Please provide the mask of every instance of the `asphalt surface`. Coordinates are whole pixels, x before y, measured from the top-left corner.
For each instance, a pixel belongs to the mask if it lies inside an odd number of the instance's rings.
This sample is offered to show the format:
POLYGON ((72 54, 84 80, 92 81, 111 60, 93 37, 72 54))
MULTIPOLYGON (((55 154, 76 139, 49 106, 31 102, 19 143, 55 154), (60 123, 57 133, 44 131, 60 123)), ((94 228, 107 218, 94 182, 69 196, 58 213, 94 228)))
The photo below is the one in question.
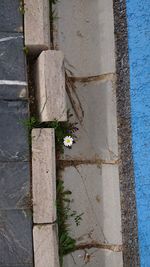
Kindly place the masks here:
POLYGON ((119 170, 120 172, 120 183, 121 203, 122 213, 123 247, 123 253, 124 267, 140 267, 139 258, 138 234, 137 227, 137 213, 136 208, 135 187, 134 170, 133 166, 132 149, 131 126, 131 118, 130 95, 130 80, 129 69, 128 46, 128 35, 126 13, 126 0, 118 1, 120 0, 114 0, 114 7, 115 29, 116 53, 117 82, 117 103, 118 125, 119 144, 120 164, 119 170))

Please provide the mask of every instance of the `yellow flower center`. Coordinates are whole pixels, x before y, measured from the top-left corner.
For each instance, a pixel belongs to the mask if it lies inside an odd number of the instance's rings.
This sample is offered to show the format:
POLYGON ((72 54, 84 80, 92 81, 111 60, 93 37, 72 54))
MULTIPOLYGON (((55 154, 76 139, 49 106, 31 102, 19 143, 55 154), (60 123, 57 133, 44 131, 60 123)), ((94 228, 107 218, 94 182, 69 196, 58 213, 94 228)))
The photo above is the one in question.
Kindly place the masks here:
POLYGON ((68 142, 66 143, 70 143, 70 139, 65 140, 68 142))

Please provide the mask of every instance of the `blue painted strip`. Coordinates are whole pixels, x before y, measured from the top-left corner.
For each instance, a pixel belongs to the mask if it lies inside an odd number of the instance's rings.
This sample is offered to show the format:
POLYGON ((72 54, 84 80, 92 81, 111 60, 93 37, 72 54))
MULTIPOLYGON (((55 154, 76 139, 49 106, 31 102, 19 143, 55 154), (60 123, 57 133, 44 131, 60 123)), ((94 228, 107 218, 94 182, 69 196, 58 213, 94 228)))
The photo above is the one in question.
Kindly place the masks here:
POLYGON ((131 114, 132 122, 132 136, 133 150, 134 166, 136 189, 137 210, 138 216, 138 229, 140 252, 141 267, 150 267, 150 0, 127 0, 127 13, 128 33, 129 53, 130 75, 131 114))

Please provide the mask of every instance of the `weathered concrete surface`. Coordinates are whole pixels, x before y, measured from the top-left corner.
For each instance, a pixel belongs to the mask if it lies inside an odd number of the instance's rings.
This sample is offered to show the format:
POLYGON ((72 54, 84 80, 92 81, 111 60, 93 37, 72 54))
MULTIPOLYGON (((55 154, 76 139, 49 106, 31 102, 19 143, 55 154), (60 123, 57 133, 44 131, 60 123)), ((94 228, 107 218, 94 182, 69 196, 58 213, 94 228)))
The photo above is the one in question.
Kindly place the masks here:
POLYGON ((45 51, 41 53, 35 65, 35 71, 36 75, 35 80, 36 86, 36 90, 38 105, 39 117, 41 122, 52 121, 56 119, 59 121, 65 121, 67 118, 66 96, 65 85, 65 77, 63 61, 64 63, 64 57, 61 51, 52 51, 48 50, 50 51, 45 51))
POLYGON ((32 134, 32 181, 33 203, 33 220, 35 224, 44 223, 53 223, 56 219, 56 179, 55 146, 54 129, 46 129, 33 129, 32 134))
POLYGON ((34 53, 39 53, 43 50, 50 48, 50 33, 49 8, 49 1, 47 0, 26 0, 24 1, 25 7, 24 21, 25 27, 25 45, 29 48, 29 52, 34 53))
POLYGON ((98 81, 86 83, 75 83, 76 88, 74 92, 72 89, 72 94, 76 93, 74 104, 75 109, 74 110, 68 100, 68 107, 74 115, 72 120, 79 123, 79 132, 77 132, 77 143, 73 146, 71 150, 65 149, 64 159, 75 160, 95 160, 99 159, 106 160, 117 160, 118 156, 117 131, 116 106, 116 101, 115 90, 111 81, 98 81), (79 111, 82 110, 82 113, 79 111), (76 115, 77 112, 78 118, 76 115))
POLYGON ((113 4, 112 0, 97 0, 93 1, 89 0, 66 0, 62 1, 58 1, 57 7, 59 20, 55 21, 57 34, 56 32, 56 36, 55 45, 64 52, 66 60, 69 63, 68 66, 73 72, 74 76, 83 77, 100 75, 102 74, 115 72, 115 57, 114 50, 115 52, 114 41, 114 29, 113 8, 113 4))
POLYGON ((11 208, 12 209, 27 209, 31 207, 30 184, 30 171, 28 162, 1 162, 0 165, 0 209, 4 209, 7 210, 11 208))
POLYGON ((81 250, 75 252, 70 255, 64 257, 64 266, 67 267, 80 267, 84 266, 91 267, 121 267, 123 266, 122 259, 122 253, 120 252, 114 252, 106 250, 90 249, 91 250, 85 249, 85 251, 81 250))
POLYGON ((77 241, 77 244, 84 243, 91 243, 94 241, 100 243, 112 244, 121 245, 122 243, 121 225, 121 221, 120 204, 118 200, 120 196, 119 193, 119 185, 118 166, 116 165, 102 164, 102 166, 86 164, 88 165, 83 164, 81 165, 66 167, 63 172, 62 175, 66 189, 68 189, 72 192, 72 196, 73 202, 71 202, 71 209, 76 210, 79 214, 83 213, 82 220, 80 226, 76 226, 74 221, 69 221, 71 234, 77 241))
POLYGON ((28 118, 28 103, 25 101, 2 101, 1 99, 0 104, 1 123, 0 126, 0 161, 28 161, 29 157, 29 148, 28 139, 27 128, 26 130, 23 124, 23 121, 28 118))
POLYGON ((32 266, 32 235, 31 231, 32 227, 32 215, 30 211, 31 210, 15 210, 11 209, 13 210, 0 210, 0 252, 1 250, 0 257, 0 266, 22 266, 23 264, 27 264, 32 266))
POLYGON ((20 1, 18 0, 1 0, 0 3, 0 32, 19 32, 23 31, 22 22, 22 17, 21 13, 19 9, 20 5, 20 1))
POLYGON ((59 267, 58 247, 56 233, 56 226, 54 225, 36 225, 38 226, 34 226, 33 230, 34 248, 35 267, 59 267))

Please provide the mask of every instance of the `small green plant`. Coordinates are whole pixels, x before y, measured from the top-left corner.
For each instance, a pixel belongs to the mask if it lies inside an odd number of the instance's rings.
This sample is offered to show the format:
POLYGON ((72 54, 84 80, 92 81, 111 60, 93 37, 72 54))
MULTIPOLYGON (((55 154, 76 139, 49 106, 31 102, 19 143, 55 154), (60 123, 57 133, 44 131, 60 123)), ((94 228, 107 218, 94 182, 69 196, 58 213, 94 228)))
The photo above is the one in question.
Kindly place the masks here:
POLYGON ((25 119, 23 122, 23 124, 25 127, 29 132, 30 135, 32 129, 34 128, 38 128, 40 125, 39 121, 34 117, 32 117, 25 119))
POLYGON ((49 0, 50 2, 50 4, 55 4, 53 5, 57 4, 58 0, 49 0))
POLYGON ((20 0, 19 10, 22 15, 24 15, 25 11, 24 3, 23 0, 20 0))
POLYGON ((70 208, 71 199, 70 199, 72 192, 68 190, 65 190, 64 183, 62 180, 58 179, 57 182, 57 218, 58 226, 59 246, 59 250, 60 264, 62 267, 63 261, 63 257, 68 254, 75 250, 76 244, 76 240, 71 237, 69 233, 69 226, 67 223, 70 217, 73 217, 75 221, 77 226, 79 225, 82 218, 83 213, 79 215, 76 214, 78 213, 74 211, 72 212, 70 208))
POLYGON ((29 48, 26 46, 24 46, 23 50, 26 56, 27 55, 29 54, 29 48))
MULTIPOLYGON (((56 120, 52 121, 54 122, 40 123, 38 119, 34 117, 27 119, 23 122, 24 126, 28 129, 30 135, 31 130, 34 128, 54 128, 55 130, 55 137, 56 149, 57 155, 64 153, 64 140, 66 137, 70 137, 72 139, 73 143, 75 143, 77 139, 76 135, 76 131, 78 131, 77 124, 76 122, 70 122, 70 118, 73 116, 68 110, 68 120, 64 122, 60 122, 56 120)), ((69 150, 71 147, 72 146, 68 146, 69 150)))

